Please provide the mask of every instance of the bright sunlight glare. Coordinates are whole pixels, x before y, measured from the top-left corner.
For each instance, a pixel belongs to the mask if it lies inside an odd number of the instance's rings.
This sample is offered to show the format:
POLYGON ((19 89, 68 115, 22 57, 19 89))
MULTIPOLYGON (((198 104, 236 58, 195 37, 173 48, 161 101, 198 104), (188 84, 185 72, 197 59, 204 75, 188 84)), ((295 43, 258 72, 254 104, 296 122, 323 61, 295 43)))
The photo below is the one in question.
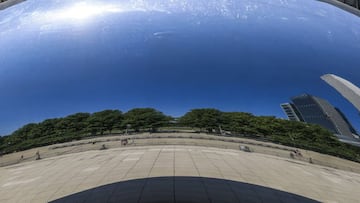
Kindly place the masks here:
POLYGON ((85 2, 80 2, 78 3, 77 3, 72 6, 62 9, 56 10, 48 14, 51 19, 56 20, 82 20, 106 13, 118 13, 124 11, 117 5, 118 6, 112 5, 91 5, 85 2))

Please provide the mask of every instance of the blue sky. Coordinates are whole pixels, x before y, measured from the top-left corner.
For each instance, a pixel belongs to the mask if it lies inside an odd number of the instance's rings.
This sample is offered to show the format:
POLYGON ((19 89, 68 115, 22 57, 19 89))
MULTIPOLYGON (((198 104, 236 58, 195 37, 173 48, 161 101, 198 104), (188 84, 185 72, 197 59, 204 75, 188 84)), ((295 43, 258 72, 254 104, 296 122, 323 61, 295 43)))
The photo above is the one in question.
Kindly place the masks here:
POLYGON ((180 5, 175 2, 172 6, 151 1, 153 4, 130 6, 124 1, 82 1, 74 6, 73 1, 65 1, 54 5, 54 1, 30 0, 0 13, 0 135, 7 134, 29 122, 39 122, 47 118, 61 117, 78 112, 93 112, 105 109, 118 109, 125 111, 137 107, 153 107, 171 116, 181 116, 192 108, 212 107, 227 111, 241 111, 250 112, 256 115, 272 115, 285 118, 279 104, 290 100, 291 96, 308 93, 328 100, 343 111, 357 129, 360 129, 359 116, 355 109, 333 89, 320 79, 321 75, 328 73, 336 74, 351 81, 356 85, 360 85, 359 53, 360 49, 360 18, 329 5, 313 0, 293 1, 283 6, 278 0, 268 1, 226 1, 231 5, 224 8, 215 1, 210 6, 195 10, 199 5, 180 5), (98 4, 95 10, 90 5, 94 3, 98 4))

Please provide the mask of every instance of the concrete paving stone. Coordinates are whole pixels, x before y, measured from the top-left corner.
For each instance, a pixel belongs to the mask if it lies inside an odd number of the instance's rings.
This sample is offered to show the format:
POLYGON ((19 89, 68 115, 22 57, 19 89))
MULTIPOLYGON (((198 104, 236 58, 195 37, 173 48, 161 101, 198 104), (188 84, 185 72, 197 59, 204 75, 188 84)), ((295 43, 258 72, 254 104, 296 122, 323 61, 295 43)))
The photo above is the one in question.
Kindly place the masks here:
MULTIPOLYGON (((231 172, 229 173, 233 172, 237 172, 236 173, 239 171, 229 166, 224 163, 225 164, 219 165, 221 164, 217 165, 214 165, 214 169, 215 168, 223 173, 226 173, 231 172)), ((240 167, 242 166, 238 166, 238 168, 240 167)))
POLYGON ((16 201, 14 197, 13 196, 10 198, 0 198, 0 202, 5 203, 14 203, 12 202, 16 201))
POLYGON ((135 173, 130 171, 130 173, 129 171, 123 179, 128 179, 128 178, 132 179, 136 179, 140 178, 147 177, 149 173, 149 171, 142 171, 135 173))
POLYGON ((175 171, 175 176, 189 176, 196 177, 200 177, 199 173, 196 171, 175 171))
POLYGON ((229 180, 231 180, 243 182, 247 182, 249 181, 245 181, 243 177, 239 175, 232 175, 222 174, 224 179, 229 180))
POLYGON ((22 198, 16 198, 14 202, 13 200, 12 203, 30 203, 31 200, 30 200, 25 197, 20 197, 22 198))
POLYGON ((88 190, 92 188, 99 186, 98 185, 94 183, 89 183, 91 184, 80 184, 76 189, 76 190, 81 191, 88 190))
POLYGON ((213 172, 217 171, 217 172, 221 171, 215 166, 211 165, 207 166, 200 165, 196 163, 195 162, 195 167, 199 170, 213 171, 213 172))
POLYGON ((72 194, 73 193, 60 193, 56 192, 56 193, 52 195, 49 199, 53 200, 62 198, 72 194))
POLYGON ((105 177, 106 179, 106 177, 117 176, 125 174, 132 169, 121 169, 121 170, 114 168, 112 168, 107 174, 105 177))
POLYGON ((202 177, 208 177, 217 178, 221 179, 225 177, 220 173, 205 172, 201 172, 198 174, 202 177))
POLYGON ((356 199, 352 197, 348 197, 347 195, 347 197, 342 199, 341 197, 338 198, 342 201, 343 200, 345 200, 350 203, 358 203, 359 201, 359 199, 356 199))
POLYGON ((173 166, 177 169, 178 168, 183 168, 196 169, 195 165, 191 164, 176 164, 173 166))
POLYGON ((40 191, 36 194, 39 195, 39 194, 44 192, 45 193, 49 193, 53 194, 61 188, 61 186, 53 187, 54 186, 50 186, 42 190, 38 190, 40 191))
POLYGON ((172 163, 173 163, 174 159, 174 155, 167 157, 161 156, 161 152, 155 161, 155 163, 157 162, 172 163))
POLYGON ((174 165, 171 161, 171 163, 155 163, 153 167, 160 168, 158 167, 163 168, 169 168, 174 167, 174 165))
POLYGON ((100 182, 109 182, 122 180, 125 177, 126 173, 119 173, 117 174, 109 173, 109 175, 104 177, 100 182))
POLYGON ((32 199, 31 198, 30 203, 44 203, 48 202, 48 199, 44 198, 34 198, 36 199, 32 199))
POLYGON ((169 155, 164 155, 163 151, 162 153, 161 151, 158 157, 157 156, 157 161, 171 162, 173 161, 174 153, 168 154, 169 155))
POLYGON ((77 185, 83 182, 89 178, 87 177, 74 177, 74 178, 63 183, 62 185, 77 185))
MULTIPOLYGON (((134 175, 132 176, 125 176, 119 181, 126 181, 140 179, 140 178, 134 175)), ((144 177, 146 176, 142 177, 142 178, 146 178, 144 177)))
POLYGON ((57 191, 47 189, 42 191, 41 191, 37 193, 36 194, 34 198, 49 198, 57 191))
POLYGON ((139 162, 138 165, 137 163, 135 167, 138 168, 152 168, 154 164, 154 162, 149 163, 145 163, 139 162))
POLYGON ((183 155, 176 155, 175 158, 176 156, 175 160, 175 164, 178 164, 183 165, 181 164, 192 165, 193 163, 193 162, 190 158, 188 159, 182 159, 178 157, 180 157, 183 155))
POLYGON ((148 174, 151 169, 152 168, 135 168, 131 169, 128 173, 129 174, 134 174, 141 173, 148 174))
POLYGON ((117 179, 112 179, 110 180, 104 179, 99 182, 99 185, 107 185, 118 182, 122 180, 121 178, 117 179))
POLYGON ((191 164, 189 165, 182 165, 177 167, 175 166, 173 167, 177 170, 197 170, 196 166, 191 164))
POLYGON ((194 167, 176 167, 174 168, 175 172, 183 172, 181 171, 188 172, 194 172, 198 174, 198 170, 194 167))
POLYGON ((115 175, 120 174, 124 174, 131 170, 131 168, 122 168, 112 167, 114 168, 109 168, 108 172, 107 170, 106 176, 109 176, 109 174, 115 175))
POLYGON ((9 198, 13 196, 13 193, 14 191, 10 189, 5 189, 1 187, 0 188, 0 198, 5 199, 9 198))
POLYGON ((90 186, 92 185, 97 186, 101 180, 102 179, 93 179, 90 177, 84 180, 84 181, 79 184, 79 186, 84 185, 90 185, 90 186))
POLYGON ((60 189, 54 193, 51 197, 57 196, 57 197, 59 196, 63 196, 74 193, 77 191, 78 185, 73 185, 75 186, 67 186, 60 189))
POLYGON ((4 203, 7 192, 12 203, 20 201, 46 202, 52 198, 63 199, 68 202, 85 202, 84 198, 90 198, 92 202, 100 202, 107 198, 108 202, 135 201, 151 201, 151 196, 160 197, 154 200, 163 201, 173 201, 174 197, 179 202, 187 202, 191 199, 203 202, 233 202, 238 198, 243 202, 258 202, 262 201, 273 202, 304 202, 304 196, 321 201, 357 202, 360 197, 355 188, 360 188, 360 175, 355 173, 311 165, 294 163, 286 160, 260 154, 250 153, 242 153, 237 151, 207 147, 181 146, 157 146, 154 151, 152 147, 131 147, 113 150, 84 152, 51 158, 51 162, 45 159, 35 162, 27 162, 12 168, 0 167, 0 197, 4 203), (172 181, 165 184, 157 183, 149 184, 148 180, 131 184, 138 179, 152 177, 159 177, 168 176, 175 180, 172 187, 167 187, 172 181), (229 182, 209 181, 205 178, 195 178, 200 176, 238 181, 233 184, 229 182), (179 182, 175 176, 192 176, 179 182), (29 182, 25 182, 34 177, 38 179, 29 182), (120 183, 127 183, 121 187, 120 183), (30 196, 35 191, 36 195, 30 196), (278 191, 270 188, 283 190, 278 191))
POLYGON ((207 158, 206 156, 203 152, 199 151, 196 151, 191 153, 191 158, 194 160, 202 162, 208 162, 210 161, 205 159, 207 158))
POLYGON ((174 166, 170 164, 168 165, 161 166, 161 165, 154 164, 154 166, 150 169, 153 170, 162 170, 167 171, 165 170, 172 171, 174 170, 174 166))
POLYGON ((176 155, 187 156, 189 156, 190 152, 189 153, 189 148, 186 148, 181 146, 179 146, 183 148, 180 148, 182 149, 178 148, 177 149, 175 152, 176 155), (180 149, 181 151, 178 150, 180 149))
POLYGON ((247 177, 243 177, 246 181, 247 182, 255 184, 266 184, 264 183, 266 182, 257 176, 245 176, 247 177))
POLYGON ((12 197, 8 197, 4 198, 5 197, 0 197, 0 202, 8 202, 13 201, 13 195, 12 197))
POLYGON ((157 159, 164 160, 172 160, 175 154, 174 152, 164 152, 162 151, 158 154, 157 159))
POLYGON ((165 149, 164 149, 159 153, 158 157, 161 158, 162 157, 172 159, 170 158, 174 156, 174 150, 172 149, 168 149, 171 151, 165 151, 165 149))
POLYGON ((208 160, 206 156, 196 157, 193 156, 192 159, 194 163, 202 166, 212 166, 212 164, 210 160, 208 160))
POLYGON ((166 170, 163 171, 159 170, 152 170, 149 175, 149 177, 154 177, 169 176, 174 176, 174 171, 166 170))
POLYGON ((129 162, 121 161, 117 166, 112 169, 115 170, 128 170, 132 168, 136 163, 137 162, 129 162))
POLYGON ((17 202, 21 203, 26 202, 30 202, 32 198, 33 199, 36 195, 37 194, 29 193, 23 193, 25 194, 21 194, 17 195, 17 200, 13 202, 17 202))

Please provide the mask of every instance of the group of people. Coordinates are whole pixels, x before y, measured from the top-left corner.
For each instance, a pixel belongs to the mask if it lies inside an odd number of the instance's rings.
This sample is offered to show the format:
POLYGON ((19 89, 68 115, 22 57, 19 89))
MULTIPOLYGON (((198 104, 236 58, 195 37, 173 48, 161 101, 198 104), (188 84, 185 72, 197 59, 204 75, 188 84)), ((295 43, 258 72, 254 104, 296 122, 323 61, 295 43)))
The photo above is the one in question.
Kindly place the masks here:
POLYGON ((295 156, 298 157, 303 157, 302 152, 301 154, 300 150, 296 149, 294 151, 293 149, 291 153, 290 151, 290 156, 291 158, 295 158, 295 156))

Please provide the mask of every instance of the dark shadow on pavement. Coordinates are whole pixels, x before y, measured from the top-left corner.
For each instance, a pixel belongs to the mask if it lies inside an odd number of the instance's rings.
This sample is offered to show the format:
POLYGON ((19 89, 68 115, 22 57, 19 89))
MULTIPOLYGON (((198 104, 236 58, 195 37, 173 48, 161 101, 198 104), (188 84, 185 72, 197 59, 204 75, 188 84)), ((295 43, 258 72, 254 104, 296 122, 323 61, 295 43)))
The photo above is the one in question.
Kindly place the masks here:
POLYGON ((244 202, 248 203, 253 202, 280 203, 278 202, 295 203, 316 203, 317 201, 301 196, 294 194, 278 190, 257 185, 221 179, 197 177, 157 177, 153 178, 130 180, 101 186, 74 194, 53 201, 50 203, 86 203, 101 203, 105 202, 112 203, 169 203, 173 202, 180 203, 223 203, 244 202))

